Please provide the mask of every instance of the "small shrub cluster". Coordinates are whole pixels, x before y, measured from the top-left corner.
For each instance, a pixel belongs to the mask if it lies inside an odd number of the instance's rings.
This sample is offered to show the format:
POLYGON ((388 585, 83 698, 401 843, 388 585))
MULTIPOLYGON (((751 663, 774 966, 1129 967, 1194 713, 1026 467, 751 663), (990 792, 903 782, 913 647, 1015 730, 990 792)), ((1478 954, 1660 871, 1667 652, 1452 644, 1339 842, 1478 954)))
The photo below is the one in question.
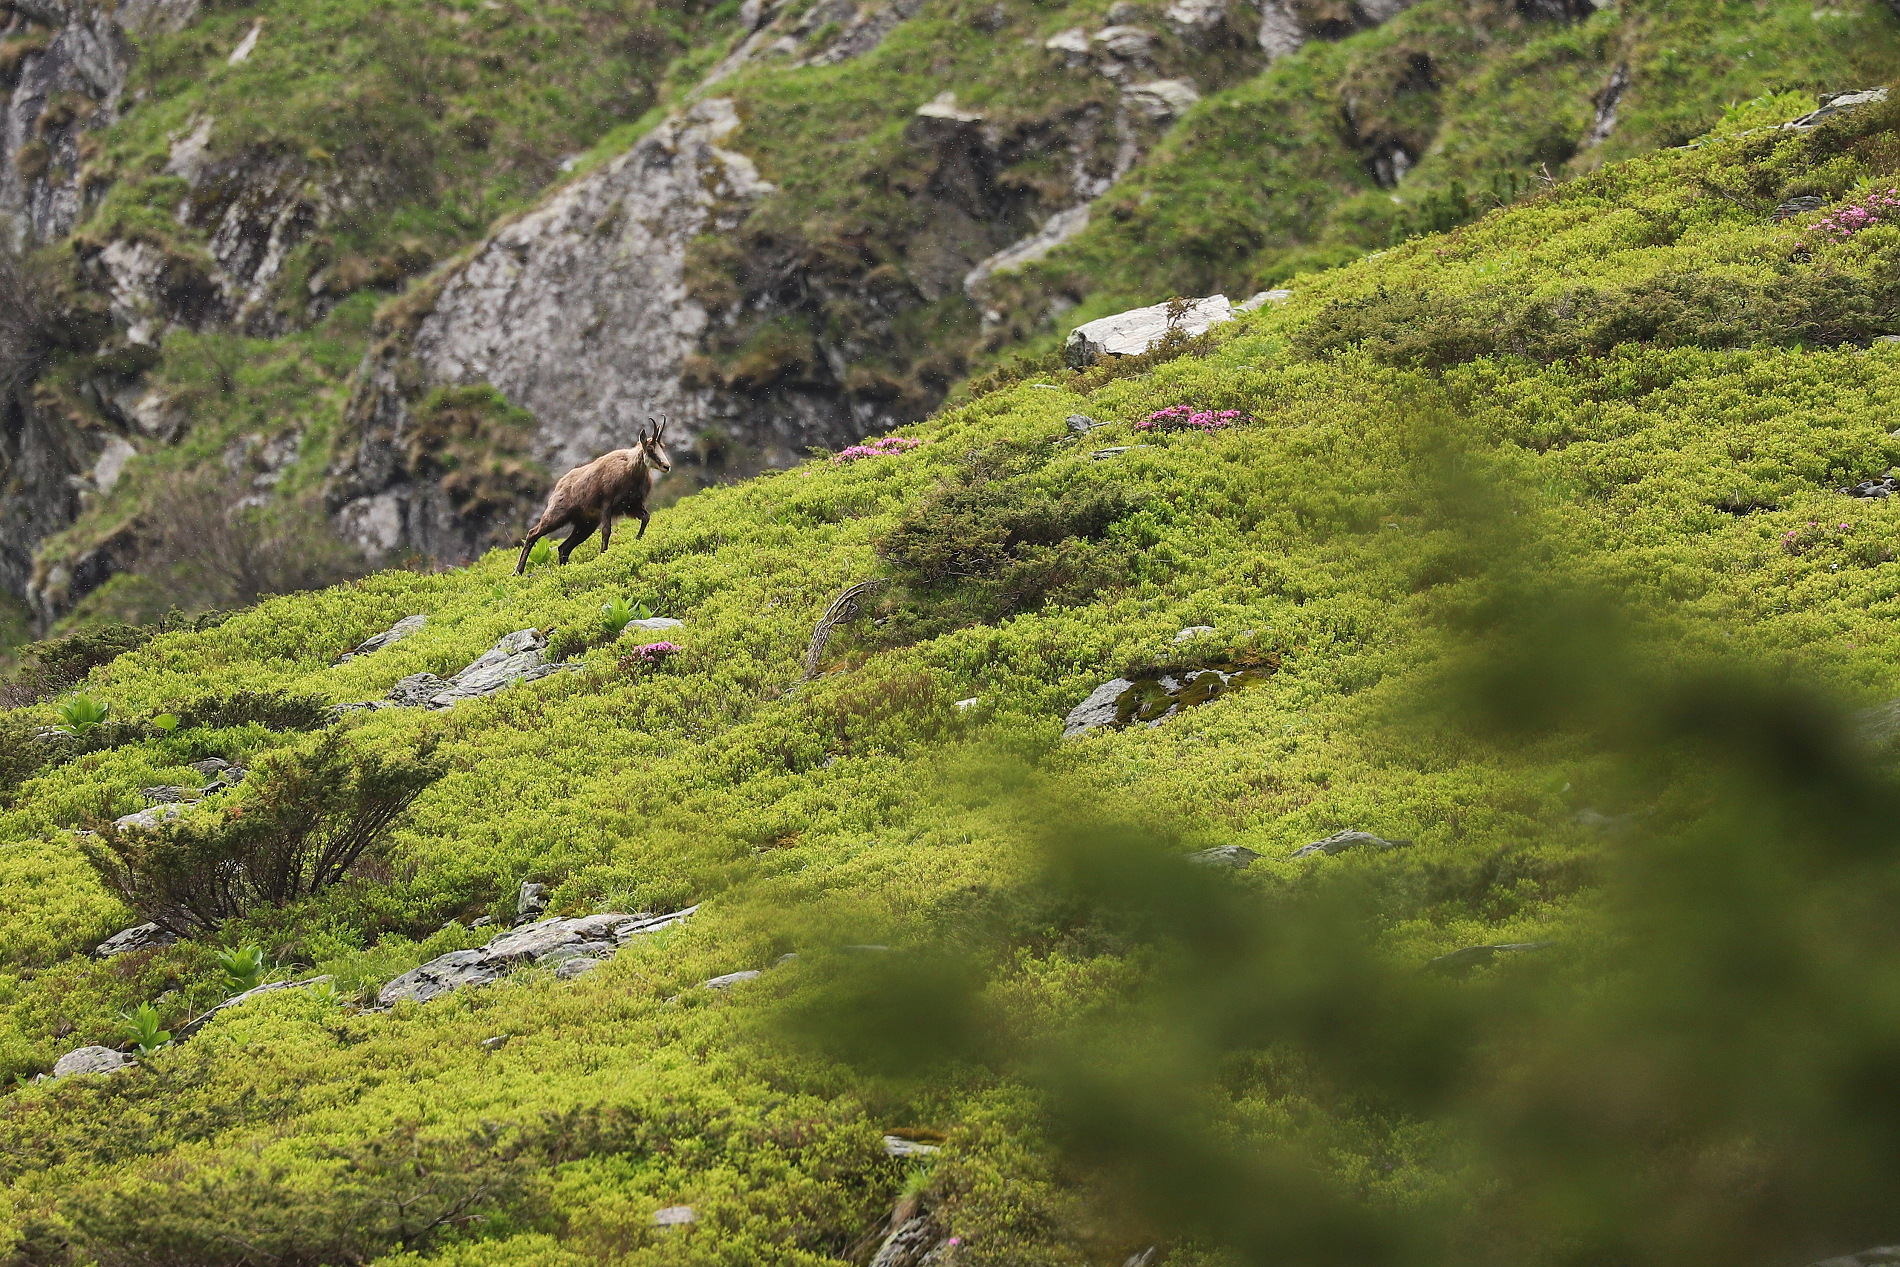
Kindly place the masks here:
POLYGON ((1868 226, 1894 218, 1896 212, 1900 212, 1900 186, 1868 193, 1858 200, 1830 213, 1813 226, 1816 232, 1835 241, 1844 241, 1868 226))
POLYGON ((850 446, 834 455, 831 460, 838 463, 853 462, 869 458, 900 455, 921 446, 924 441, 900 436, 888 436, 863 444, 850 446))
POLYGON ((1075 475, 1052 488, 1037 476, 1041 454, 1008 444, 971 452, 936 490, 918 500, 895 528, 880 541, 877 551, 912 599, 934 609, 932 617, 904 607, 904 596, 894 596, 897 628, 911 635, 928 626, 995 620, 1051 602, 1078 603, 1112 582, 1120 568, 1120 552, 1105 540, 1112 526, 1137 510, 1139 502, 1120 484, 1075 475))
POLYGON ((1245 411, 1200 409, 1185 405, 1176 405, 1152 412, 1145 418, 1137 421, 1134 425, 1137 430, 1156 431, 1197 431, 1208 432, 1246 424, 1253 420, 1245 411))
POLYGON ((353 751, 334 731, 306 752, 272 752, 258 761, 247 781, 243 802, 217 811, 199 811, 156 830, 119 830, 109 823, 95 823, 98 837, 86 844, 86 855, 106 885, 142 918, 183 936, 210 931, 258 906, 284 907, 341 883, 382 844, 393 823, 444 770, 427 745, 413 757, 386 757, 353 751))
POLYGON ((256 724, 272 731, 313 731, 328 725, 334 718, 326 702, 317 695, 280 691, 237 690, 198 697, 178 707, 174 729, 193 727, 222 729, 256 724))
POLYGON ((1369 296, 1331 302, 1291 338, 1296 349, 1309 357, 1324 357, 1357 348, 1381 364, 1439 370, 1487 357, 1518 356, 1545 363, 1603 354, 1628 343, 1718 349, 1764 346, 1834 346, 1865 343, 1900 323, 1900 280, 1814 267, 1793 267, 1770 284, 1754 284, 1695 271, 1659 274, 1613 291, 1574 285, 1557 294, 1524 299, 1501 286, 1462 296, 1382 289, 1369 296))

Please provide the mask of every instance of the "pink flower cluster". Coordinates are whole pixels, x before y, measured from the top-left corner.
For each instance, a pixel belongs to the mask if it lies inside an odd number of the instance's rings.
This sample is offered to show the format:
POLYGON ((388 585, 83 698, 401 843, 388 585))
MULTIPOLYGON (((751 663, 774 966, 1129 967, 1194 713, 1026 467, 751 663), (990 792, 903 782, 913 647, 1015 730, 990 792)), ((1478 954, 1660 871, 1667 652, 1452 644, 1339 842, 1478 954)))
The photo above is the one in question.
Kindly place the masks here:
POLYGON ((1253 421, 1244 411, 1228 410, 1198 410, 1188 405, 1176 405, 1150 414, 1147 418, 1133 424, 1137 430, 1177 430, 1192 429, 1209 432, 1253 421))
POLYGON ((834 455, 832 462, 850 462, 867 458, 898 455, 921 446, 922 440, 898 436, 887 436, 867 444, 851 446, 834 455))
POLYGON ((679 645, 669 641, 662 641, 635 647, 629 654, 648 664, 656 664, 681 650, 679 645))
POLYGON ((1830 536, 1851 532, 1852 524, 1843 522, 1835 528, 1811 520, 1804 528, 1791 529, 1781 537, 1780 546, 1785 552, 1797 555, 1805 553, 1828 540, 1830 536))
POLYGON ((1845 240, 1866 227, 1894 216, 1900 209, 1900 187, 1891 187, 1885 191, 1876 191, 1828 215, 1814 226, 1817 231, 1836 240, 1845 240))

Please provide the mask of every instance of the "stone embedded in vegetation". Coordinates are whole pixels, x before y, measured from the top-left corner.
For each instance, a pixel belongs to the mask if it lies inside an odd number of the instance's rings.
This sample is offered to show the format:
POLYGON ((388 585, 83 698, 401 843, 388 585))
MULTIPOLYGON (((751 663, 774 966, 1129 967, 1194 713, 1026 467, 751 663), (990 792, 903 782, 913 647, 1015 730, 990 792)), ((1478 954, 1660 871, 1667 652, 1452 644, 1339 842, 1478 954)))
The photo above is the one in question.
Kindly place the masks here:
POLYGON ((178 804, 194 802, 200 799, 202 794, 199 788, 177 785, 159 785, 140 788, 141 795, 154 804, 178 804))
POLYGON ((1813 129, 1828 118, 1862 106, 1880 104, 1887 100, 1888 90, 1885 86, 1855 91, 1821 95, 1818 99, 1820 104, 1818 109, 1782 125, 1785 130, 1804 131, 1813 129))
POLYGON ((388 629, 364 641, 338 658, 339 665, 360 656, 370 654, 405 638, 425 627, 428 618, 426 614, 417 614, 401 619, 388 629))
POLYGON ((727 989, 737 984, 763 976, 762 970, 741 970, 711 978, 702 983, 704 988, 719 990, 727 989))
POLYGON ((512 1036, 503 1034, 495 1036, 482 1040, 479 1045, 483 1050, 492 1052, 500 1050, 507 1045, 512 1036))
POLYGON ((1070 414, 1065 421, 1065 425, 1070 433, 1076 435, 1085 434, 1098 425, 1092 418, 1081 414, 1070 414))
POLYGON ((650 630, 661 630, 682 627, 684 623, 681 619, 655 616, 632 620, 626 627, 650 630))
POLYGON ((1809 1264, 1809 1267, 1900 1267, 1900 1245, 1871 1248, 1857 1253, 1829 1258, 1809 1264))
POLYGON ((1172 643, 1179 644, 1188 643, 1202 636, 1216 632, 1215 627, 1203 625, 1186 626, 1176 633, 1172 639, 1172 643))
POLYGON ((120 831, 156 831, 164 824, 180 818, 186 811, 186 804, 173 802, 160 804, 122 816, 114 820, 113 826, 120 831))
POLYGON ((155 923, 147 922, 121 930, 96 947, 93 952, 94 958, 105 959, 116 955, 158 948, 175 944, 177 936, 155 923))
POLYGON ((1461 975, 1479 967, 1490 964, 1501 954, 1512 954, 1542 950, 1555 945, 1550 941, 1469 946, 1433 959, 1427 965, 1428 971, 1448 975, 1461 975))
POLYGON ((1151 81, 1126 87, 1123 91, 1123 99, 1130 109, 1152 120, 1159 121, 1178 117, 1200 101, 1201 95, 1192 82, 1183 78, 1151 81))
MULTIPOLYGON (((599 962, 612 958, 631 938, 670 927, 687 920, 699 908, 695 906, 663 916, 614 913, 567 919, 557 917, 530 923, 498 935, 482 948, 448 952, 397 977, 378 992, 378 1004, 385 1009, 405 1000, 423 1003, 461 987, 488 984, 514 968, 530 963, 572 963, 584 957, 599 962)), ((586 969, 573 969, 567 975, 577 975, 586 969)))
POLYGON ((697 1221, 696 1214, 692 1206, 680 1205, 665 1207, 655 1212, 654 1224, 662 1229, 670 1229, 690 1225, 697 1221))
POLYGON ((883 1147, 887 1156, 898 1158, 921 1157, 933 1155, 941 1151, 941 1145, 922 1142, 888 1134, 883 1136, 883 1147))
POLYGON ((1237 312, 1253 312, 1269 304, 1280 304, 1291 298, 1292 293, 1291 289, 1274 289, 1258 292, 1234 306, 1237 312))
POLYGON ((1876 499, 1888 497, 1900 491, 1900 477, 1889 475, 1882 477, 1865 480, 1843 491, 1849 496, 1866 499, 1876 499))
POLYGON ((1207 849, 1188 855, 1188 861, 1197 865, 1213 868, 1245 869, 1262 855, 1244 846, 1236 845, 1226 845, 1207 849))
MULTIPOLYGON (((337 713, 400 707, 448 708, 464 700, 485 697, 515 684, 534 681, 564 671, 576 671, 581 667, 578 663, 552 662, 545 658, 548 637, 538 629, 530 628, 511 633, 446 681, 430 673, 417 673, 397 681, 384 700, 334 706, 337 713)), ((644 627, 671 627, 637 622, 644 627)))
POLYGON ((1066 340, 1062 353, 1068 365, 1084 369, 1101 356, 1133 356, 1148 352, 1172 330, 1192 338, 1233 317, 1233 308, 1226 296, 1219 294, 1205 298, 1154 305, 1101 318, 1077 327, 1066 340))
POLYGON ((1256 685, 1277 670, 1277 661, 1258 668, 1187 670, 1134 680, 1118 678, 1100 686, 1066 715, 1064 737, 1071 738, 1102 727, 1121 728, 1136 724, 1154 725, 1189 708, 1196 707, 1233 691, 1256 685))
POLYGON ((516 917, 514 923, 518 925, 528 923, 541 918, 548 905, 548 885, 534 882, 523 882, 518 892, 516 917))
POLYGON ((1334 856, 1351 850, 1368 847, 1386 850, 1408 846, 1413 842, 1409 840, 1388 840, 1367 832, 1355 830, 1345 830, 1295 850, 1290 856, 1296 858, 1318 855, 1334 856))
POLYGON ((55 1064, 51 1076, 56 1079, 76 1075, 111 1074, 136 1063, 130 1055, 102 1046, 86 1046, 65 1054, 55 1064))

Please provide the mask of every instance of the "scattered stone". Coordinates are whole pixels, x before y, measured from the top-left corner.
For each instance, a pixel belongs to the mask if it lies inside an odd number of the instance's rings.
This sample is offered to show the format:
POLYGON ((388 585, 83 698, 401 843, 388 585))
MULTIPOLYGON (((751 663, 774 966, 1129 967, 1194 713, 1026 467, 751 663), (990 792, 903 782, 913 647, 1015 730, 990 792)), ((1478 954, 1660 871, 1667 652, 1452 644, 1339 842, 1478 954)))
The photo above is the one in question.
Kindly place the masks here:
POLYGON ((1537 942, 1470 946, 1432 959, 1427 965, 1427 971, 1450 975, 1462 975, 1476 968, 1493 962, 1497 955, 1541 950, 1554 945, 1550 940, 1537 942))
POLYGON ((243 782, 248 773, 247 768, 229 763, 221 763, 222 768, 207 777, 207 781, 200 790, 204 796, 233 788, 243 782))
POLYGON ((929 1214, 919 1212, 904 1220, 884 1239, 868 1267, 923 1267, 927 1263, 933 1267, 946 1261, 944 1232, 929 1214))
POLYGON ((665 1207, 655 1212, 654 1219, 656 1226, 666 1229, 690 1225, 696 1223, 696 1214, 693 1207, 682 1205, 665 1207))
POLYGON ((470 929, 485 927, 493 925, 496 921, 494 915, 484 915, 472 921, 469 925, 470 929))
MULTIPOLYGON (((667 915, 611 913, 568 919, 556 917, 525 924, 499 934, 481 948, 447 952, 388 982, 378 994, 378 1007, 386 1009, 405 999, 424 1003, 456 989, 491 983, 514 968, 529 963, 566 963, 589 957, 597 963, 610 958, 632 938, 678 924, 696 912, 697 906, 667 915)), ((575 969, 570 976, 589 970, 575 969)))
POLYGON ((207 780, 221 777, 227 770, 242 769, 220 758, 210 757, 191 763, 188 767, 207 780))
POLYGON ((1620 815, 1607 815, 1591 808, 1585 808, 1573 815, 1572 821, 1580 826, 1602 831, 1621 831, 1635 822, 1637 816, 1633 813, 1620 815))
POLYGON ((1182 628, 1172 639, 1173 643, 1178 644, 1186 643, 1204 635, 1216 632, 1214 626, 1194 625, 1182 628))
POLYGON ((1226 694, 1262 682, 1274 670, 1261 668, 1232 671, 1212 667, 1132 681, 1120 677, 1100 686, 1066 715, 1064 737, 1069 739, 1101 727, 1123 728, 1136 724, 1153 725, 1226 694))
POLYGON ((1191 39, 1203 38, 1218 28, 1226 15, 1226 0, 1173 0, 1166 10, 1164 15, 1170 26, 1180 34, 1191 39))
POLYGON ((1123 88, 1122 98, 1129 108, 1152 120, 1158 121, 1181 116, 1201 100, 1201 96, 1192 81, 1183 79, 1149 81, 1123 88))
POLYGON ((93 953, 95 958, 104 959, 123 954, 168 946, 176 943, 177 937, 157 924, 148 922, 121 930, 96 947, 93 953))
POLYGON ((479 1045, 485 1051, 494 1052, 503 1049, 511 1039, 512 1035, 503 1034, 484 1039, 479 1045))
POLYGON ((1090 455, 1093 460, 1104 460, 1120 456, 1132 450, 1149 448, 1154 446, 1143 444, 1136 445, 1117 446, 1095 451, 1090 455))
POLYGON ((389 706, 402 707, 425 707, 433 697, 447 689, 448 683, 433 673, 422 672, 401 678, 391 689, 386 698, 389 706))
POLYGON ((1900 478, 1891 475, 1878 478, 1865 480, 1849 488, 1840 491, 1854 498, 1873 499, 1886 498, 1900 491, 1900 478))
POLYGON ((1178 329, 1188 337, 1199 336, 1214 325, 1232 319, 1233 309, 1225 295, 1218 295, 1187 301, 1179 316, 1170 318, 1168 303, 1132 310, 1086 323, 1072 331, 1064 346, 1065 361, 1074 368, 1087 368, 1097 357, 1136 355, 1147 352, 1171 329, 1178 329))
MULTIPOLYGON (((334 706, 333 711, 340 713, 396 707, 448 708, 464 700, 488 696, 514 684, 533 681, 564 671, 577 671, 582 665, 547 661, 544 654, 548 642, 544 632, 532 628, 511 633, 446 681, 430 673, 417 673, 397 681, 384 700, 334 706)), ((647 628, 671 628, 681 622, 654 624, 667 618, 632 623, 647 628)))
POLYGON ((188 806, 178 803, 162 803, 147 809, 131 813, 114 820, 114 828, 120 831, 155 831, 164 824, 182 817, 188 806))
POLYGON ((558 980, 569 980, 601 966, 604 960, 587 956, 574 956, 559 963, 554 974, 558 980))
POLYGON ((1269 304, 1277 305, 1285 302, 1293 296, 1291 289, 1274 289, 1256 293, 1235 306, 1236 311, 1253 312, 1269 304))
POLYGON ((625 627, 652 630, 663 630, 681 627, 684 623, 681 619, 662 617, 650 617, 632 621, 625 627))
POLYGON ((1244 846, 1226 845, 1207 849, 1188 855, 1188 861, 1197 865, 1213 868, 1245 869, 1262 855, 1244 846))
POLYGON ((425 613, 402 618, 387 630, 371 637, 338 658, 337 663, 342 664, 360 656, 369 654, 399 641, 424 628, 427 622, 425 613))
POLYGON ((1071 414, 1065 419, 1065 424, 1069 432, 1075 435, 1082 435, 1100 425, 1086 415, 1078 414, 1071 414))
POLYGON ((541 918, 549 903, 547 895, 548 885, 532 882, 524 882, 519 889, 517 903, 517 913, 514 923, 518 926, 541 918))
POLYGON ((841 951, 856 953, 889 953, 892 948, 886 945, 867 944, 851 944, 840 947, 841 951))
POLYGON ((921 1157, 939 1153, 942 1149, 941 1145, 919 1142, 888 1134, 883 1136, 883 1145, 886 1155, 895 1158, 921 1157))
POLYGON ((1152 1267, 1158 1247, 1151 1246, 1130 1256, 1124 1261, 1123 1267, 1152 1267))
POLYGON ((1893 1267, 1900 1264, 1900 1246, 1873 1247, 1858 1253, 1830 1258, 1813 1263, 1808 1267, 1893 1267))
POLYGON ((1355 830, 1345 830, 1295 850, 1289 857, 1296 858, 1317 855, 1335 856, 1350 850, 1371 846, 1383 851, 1412 845, 1411 840, 1388 840, 1366 832, 1355 830))
POLYGON ((1808 214, 1821 209, 1826 203, 1826 199, 1813 195, 1801 195, 1789 199, 1776 206, 1770 216, 1771 223, 1780 223, 1799 215, 1808 214))
POLYGON ((154 804, 182 804, 195 802, 201 798, 202 794, 199 788, 177 785, 163 785, 141 788, 141 795, 154 804))
POLYGON ((1780 126, 1786 130, 1810 130, 1829 117, 1866 105, 1882 103, 1887 99, 1888 91, 1884 86, 1862 90, 1822 95, 1818 98, 1820 105, 1817 110, 1780 126))
POLYGON ((110 1074, 136 1063, 130 1055, 102 1046, 87 1046, 75 1050, 60 1057, 54 1066, 51 1077, 55 1079, 77 1075, 110 1074))
POLYGON ((789 952, 778 957, 773 963, 772 967, 781 967, 796 961, 799 958, 797 952, 789 952))
POLYGON ((1069 55, 1076 64, 1089 53, 1089 37, 1082 27, 1075 27, 1060 32, 1044 41, 1044 48, 1069 55))
POLYGON ((960 711, 966 711, 976 706, 980 701, 980 697, 971 697, 971 698, 955 701, 954 706, 960 711))
POLYGON ((702 983, 704 988, 719 990, 728 989, 734 985, 760 977, 764 974, 759 970, 743 970, 715 977, 702 983))
POLYGON ((174 1041, 181 1043, 205 1027, 217 1016, 264 994, 325 983, 333 979, 328 975, 319 975, 299 980, 268 983, 227 999, 186 1024, 175 1033, 174 1041))

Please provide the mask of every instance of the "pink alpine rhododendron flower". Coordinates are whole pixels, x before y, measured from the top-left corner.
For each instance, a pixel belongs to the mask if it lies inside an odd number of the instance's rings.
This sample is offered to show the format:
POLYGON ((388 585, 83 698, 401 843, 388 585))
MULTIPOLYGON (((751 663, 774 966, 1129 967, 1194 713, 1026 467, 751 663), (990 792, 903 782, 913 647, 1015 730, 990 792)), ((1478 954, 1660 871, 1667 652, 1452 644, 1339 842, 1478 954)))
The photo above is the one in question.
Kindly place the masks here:
POLYGON ((658 663, 681 650, 679 645, 669 641, 661 641, 634 648, 630 654, 649 664, 658 663))
POLYGON ((835 463, 856 461, 867 458, 898 455, 921 446, 923 442, 919 439, 897 436, 887 436, 866 444, 851 446, 834 455, 831 460, 835 463))
POLYGON ((1863 229, 1887 219, 1900 218, 1900 187, 1891 187, 1887 190, 1870 192, 1860 199, 1832 212, 1814 225, 1815 230, 1824 236, 1837 241, 1844 241, 1863 229))
POLYGON ((1137 430, 1180 430, 1191 429, 1209 432, 1251 422, 1252 417, 1243 411, 1198 409, 1185 405, 1176 405, 1152 413, 1145 419, 1137 421, 1134 425, 1137 430))

